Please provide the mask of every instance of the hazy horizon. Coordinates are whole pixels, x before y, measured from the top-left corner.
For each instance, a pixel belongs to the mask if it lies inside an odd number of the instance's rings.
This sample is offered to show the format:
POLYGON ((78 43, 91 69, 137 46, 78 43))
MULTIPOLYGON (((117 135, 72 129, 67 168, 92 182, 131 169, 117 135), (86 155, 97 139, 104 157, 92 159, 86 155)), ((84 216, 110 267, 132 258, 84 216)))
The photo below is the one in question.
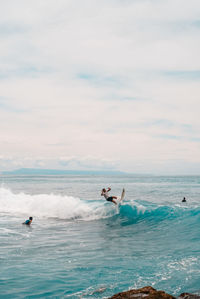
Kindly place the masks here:
POLYGON ((109 170, 89 169, 59 169, 39 168, 16 168, 18 169, 14 169, 7 171, 0 171, 1 176, 2 175, 38 175, 88 175, 119 175, 144 176, 167 176, 171 177, 176 176, 176 177, 187 176, 196 176, 200 176, 200 174, 187 174, 177 173, 171 174, 162 172, 158 173, 155 173, 129 172, 117 170, 109 170))

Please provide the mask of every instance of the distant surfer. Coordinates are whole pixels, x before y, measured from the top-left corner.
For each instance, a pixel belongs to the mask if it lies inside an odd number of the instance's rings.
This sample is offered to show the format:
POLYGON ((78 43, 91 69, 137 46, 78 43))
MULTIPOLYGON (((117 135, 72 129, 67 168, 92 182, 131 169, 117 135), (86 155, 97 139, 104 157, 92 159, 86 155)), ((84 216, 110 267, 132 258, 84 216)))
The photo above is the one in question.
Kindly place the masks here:
POLYGON ((109 196, 108 192, 111 190, 110 186, 107 190, 104 188, 102 189, 101 196, 104 196, 106 200, 112 202, 116 205, 117 205, 117 202, 113 199, 117 199, 117 197, 115 196, 109 196))
POLYGON ((186 202, 186 198, 184 197, 182 200, 182 202, 186 202))
POLYGON ((21 224, 30 225, 32 223, 33 217, 28 217, 30 218, 23 223, 21 224))

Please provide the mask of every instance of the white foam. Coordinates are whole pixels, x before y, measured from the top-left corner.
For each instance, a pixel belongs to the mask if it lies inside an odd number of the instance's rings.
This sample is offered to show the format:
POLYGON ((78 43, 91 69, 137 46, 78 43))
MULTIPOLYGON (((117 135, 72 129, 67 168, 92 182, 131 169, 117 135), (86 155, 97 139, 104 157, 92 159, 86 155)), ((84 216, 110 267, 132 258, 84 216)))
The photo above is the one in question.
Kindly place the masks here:
POLYGON ((11 190, 4 188, 0 188, 0 212, 15 214, 15 215, 20 214, 28 216, 47 217, 53 217, 63 219, 78 219, 91 220, 103 218, 111 216, 115 211, 107 207, 100 201, 98 202, 81 200, 80 198, 69 196, 64 196, 52 194, 45 194, 33 195, 22 193, 14 194, 11 190))

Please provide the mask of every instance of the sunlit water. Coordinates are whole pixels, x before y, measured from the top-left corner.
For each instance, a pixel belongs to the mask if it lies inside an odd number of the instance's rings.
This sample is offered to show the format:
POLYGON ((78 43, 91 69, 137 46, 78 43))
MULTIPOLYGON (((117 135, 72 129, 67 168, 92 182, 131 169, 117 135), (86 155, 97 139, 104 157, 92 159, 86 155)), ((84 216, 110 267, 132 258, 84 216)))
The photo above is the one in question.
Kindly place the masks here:
POLYGON ((1 176, 0 199, 0 298, 106 298, 118 292, 150 285, 176 296, 182 292, 200 293, 200 177, 175 177, 97 176, 1 176), (124 202, 118 209, 111 203, 105 201, 100 195, 101 188, 111 186, 113 195, 120 195, 123 187, 127 190, 124 202), (30 216, 34 216, 31 227, 20 224, 30 216), (184 196, 188 199, 186 203, 180 202, 184 196))

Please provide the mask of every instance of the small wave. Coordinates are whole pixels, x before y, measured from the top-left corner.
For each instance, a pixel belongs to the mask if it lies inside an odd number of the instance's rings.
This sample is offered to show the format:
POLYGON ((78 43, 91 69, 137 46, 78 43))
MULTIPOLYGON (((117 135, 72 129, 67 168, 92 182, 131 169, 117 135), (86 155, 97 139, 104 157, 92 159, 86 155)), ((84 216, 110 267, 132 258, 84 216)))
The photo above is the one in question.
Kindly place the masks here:
POLYGON ((156 225, 163 222, 164 220, 167 225, 177 223, 177 222, 186 224, 187 223, 191 225, 195 223, 200 223, 200 210, 199 206, 193 206, 189 207, 172 205, 158 205, 147 202, 142 201, 142 203, 138 202, 133 202, 127 203, 121 206, 119 212, 118 216, 121 220, 122 225, 129 225, 141 222, 145 222, 151 225, 156 225))

